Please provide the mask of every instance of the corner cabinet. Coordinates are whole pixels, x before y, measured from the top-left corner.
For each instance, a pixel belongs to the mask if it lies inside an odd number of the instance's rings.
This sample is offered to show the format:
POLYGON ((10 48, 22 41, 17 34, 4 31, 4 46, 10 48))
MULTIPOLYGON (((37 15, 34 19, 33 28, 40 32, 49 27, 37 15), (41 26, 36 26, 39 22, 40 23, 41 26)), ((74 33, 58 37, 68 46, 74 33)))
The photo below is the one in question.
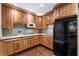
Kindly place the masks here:
POLYGON ((41 44, 51 49, 53 49, 53 38, 46 36, 41 36, 41 40, 40 38, 41 42, 41 44))

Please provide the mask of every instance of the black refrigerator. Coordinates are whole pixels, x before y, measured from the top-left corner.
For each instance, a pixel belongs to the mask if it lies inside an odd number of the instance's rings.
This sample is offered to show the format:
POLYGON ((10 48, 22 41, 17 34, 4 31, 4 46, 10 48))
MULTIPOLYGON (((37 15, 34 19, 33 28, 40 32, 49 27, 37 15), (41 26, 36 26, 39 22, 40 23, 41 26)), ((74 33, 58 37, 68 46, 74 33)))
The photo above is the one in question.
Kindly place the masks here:
POLYGON ((77 18, 75 15, 74 17, 70 17, 68 18, 62 19, 55 21, 54 28, 54 51, 57 56, 76 56, 77 54, 77 18))

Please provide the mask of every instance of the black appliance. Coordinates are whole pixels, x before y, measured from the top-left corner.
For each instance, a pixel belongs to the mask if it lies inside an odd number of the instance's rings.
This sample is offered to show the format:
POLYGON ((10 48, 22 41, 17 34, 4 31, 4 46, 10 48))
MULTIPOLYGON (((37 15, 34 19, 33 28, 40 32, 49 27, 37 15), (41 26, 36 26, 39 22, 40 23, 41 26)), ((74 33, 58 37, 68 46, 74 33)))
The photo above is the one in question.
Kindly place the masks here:
POLYGON ((77 54, 77 16, 73 17, 62 19, 55 21, 54 30, 54 50, 56 55, 61 56, 68 56, 68 55, 72 56, 76 56, 77 54))

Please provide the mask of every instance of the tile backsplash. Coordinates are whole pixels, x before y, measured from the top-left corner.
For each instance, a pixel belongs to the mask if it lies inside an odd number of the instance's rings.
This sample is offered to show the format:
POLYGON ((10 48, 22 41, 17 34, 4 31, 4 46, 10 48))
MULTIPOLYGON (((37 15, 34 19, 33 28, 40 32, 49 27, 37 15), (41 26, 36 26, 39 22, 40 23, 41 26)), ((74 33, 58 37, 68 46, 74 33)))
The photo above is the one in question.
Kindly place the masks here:
POLYGON ((23 26, 17 25, 12 29, 14 30, 7 29, 3 29, 2 33, 3 31, 3 36, 10 36, 21 35, 34 34, 39 32, 39 30, 32 28, 26 28, 23 26))
MULTIPOLYGON (((14 25, 16 26, 12 29, 14 30, 7 29, 3 29, 3 36, 12 36, 21 35, 34 34, 39 33, 39 30, 34 28, 29 28, 19 25, 14 25)), ((48 28, 49 29, 43 29, 42 28, 41 33, 46 34, 52 36, 53 36, 53 25, 49 25, 48 28)))

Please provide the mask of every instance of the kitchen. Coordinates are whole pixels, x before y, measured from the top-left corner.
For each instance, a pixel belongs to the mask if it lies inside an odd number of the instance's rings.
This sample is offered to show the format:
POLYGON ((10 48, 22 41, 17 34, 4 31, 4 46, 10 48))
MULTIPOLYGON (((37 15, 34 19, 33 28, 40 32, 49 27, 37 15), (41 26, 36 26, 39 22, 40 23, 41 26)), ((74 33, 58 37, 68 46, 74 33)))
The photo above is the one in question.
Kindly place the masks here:
POLYGON ((64 55, 66 56, 71 55, 69 56, 73 55, 71 56, 77 55, 77 46, 76 48, 77 44, 77 4, 73 3, 43 3, 45 4, 41 3, 11 3, 13 4, 7 3, 1 3, 0 6, 0 23, 1 21, 0 26, 0 55, 5 56, 64 56, 64 55), (72 51, 75 49, 75 52, 72 53, 72 51), (67 41, 71 39, 74 39, 70 41, 67 41), (74 36, 74 37, 71 35, 72 33, 74 36), (72 37, 74 38, 69 38, 72 37), (74 40, 74 44, 73 42, 74 40), (73 43, 73 47, 72 45, 73 43), (67 28, 64 28, 65 27, 67 28), (75 45, 75 48, 74 47, 75 45), (65 48, 62 48, 63 47, 65 48))

